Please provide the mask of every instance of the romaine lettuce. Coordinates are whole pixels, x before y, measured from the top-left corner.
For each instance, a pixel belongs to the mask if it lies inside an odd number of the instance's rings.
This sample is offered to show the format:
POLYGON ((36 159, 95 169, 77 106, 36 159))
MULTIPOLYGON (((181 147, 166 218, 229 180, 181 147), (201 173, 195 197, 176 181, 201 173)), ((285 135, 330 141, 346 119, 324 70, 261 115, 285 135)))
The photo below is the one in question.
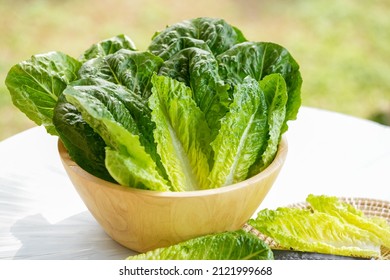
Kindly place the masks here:
POLYGON ((65 89, 63 93, 68 101, 76 107, 81 113, 84 119, 102 138, 107 146, 105 164, 112 177, 122 185, 164 191, 170 190, 168 182, 163 177, 164 171, 159 169, 157 162, 145 149, 141 142, 143 138, 141 137, 136 123, 124 104, 116 96, 114 92, 111 92, 109 87, 112 83, 107 82, 109 86, 70 86, 65 89))
POLYGON ((219 76, 217 62, 213 54, 209 51, 193 47, 189 47, 178 52, 163 63, 159 70, 159 74, 173 78, 184 83, 193 90, 193 98, 200 109, 205 115, 209 127, 211 131, 211 139, 214 140, 220 128, 220 120, 228 112, 228 107, 231 101, 228 94, 228 87, 219 76))
POLYGON ((283 124, 282 133, 288 129, 287 121, 296 119, 301 102, 300 92, 302 81, 301 75, 299 70, 299 66, 295 60, 287 50, 278 44, 267 42, 244 42, 236 45, 216 57, 219 63, 219 75, 231 85, 240 84, 248 75, 259 81, 268 75, 275 73, 281 74, 286 83, 288 98, 286 106, 286 116, 283 124))
POLYGON ((301 78, 298 65, 285 48, 272 43, 248 42, 240 30, 221 19, 202 17, 177 23, 154 35, 147 51, 138 51, 130 38, 125 35, 120 35, 95 43, 77 59, 59 52, 37 55, 12 67, 7 76, 6 83, 15 105, 39 125, 43 124, 49 133, 59 136, 74 161, 90 173, 106 180, 152 189, 183 191, 218 187, 243 180, 267 167, 274 157, 282 134, 287 130, 287 121, 295 118, 300 104, 300 94, 301 78), (152 177, 146 176, 145 169, 152 177))
POLYGON ((333 197, 322 195, 321 196, 309 195, 306 200, 314 210, 320 212, 328 214, 337 217, 342 222, 351 224, 370 232, 376 236, 382 241, 382 245, 386 247, 390 248, 390 224, 388 224, 386 220, 378 217, 371 218, 364 215, 363 212, 355 208, 351 204, 344 202, 340 201, 337 197, 333 197))
POLYGON ((234 94, 234 100, 229 109, 229 111, 221 121, 221 128, 215 140, 211 143, 214 153, 214 163, 209 178, 211 182, 211 188, 215 188, 239 182, 247 177, 248 170, 255 161, 259 152, 266 143, 268 133, 267 120, 267 106, 264 94, 258 82, 251 77, 247 77, 242 84, 237 85, 234 94))
POLYGON ((259 231, 275 240, 281 247, 293 250, 311 252, 360 257, 379 257, 381 246, 388 246, 388 237, 390 233, 390 227, 386 222, 382 223, 377 222, 366 217, 352 206, 345 203, 341 203, 337 198, 323 196, 317 197, 312 195, 308 197, 308 201, 313 204, 313 208, 305 208, 305 209, 281 207, 275 210, 264 209, 259 212, 256 218, 250 220, 248 223, 259 231), (316 208, 321 210, 317 212, 316 208))
POLYGON ((232 232, 227 232, 208 235, 195 238, 168 247, 156 249, 142 254, 128 257, 127 260, 273 260, 273 253, 266 243, 252 234, 242 230, 232 232))
POLYGON ((177 191, 205 189, 208 188, 208 184, 207 177, 209 173, 209 167, 208 162, 210 151, 209 145, 210 141, 209 129, 206 122, 203 112, 197 107, 195 102, 192 98, 191 89, 187 87, 182 83, 168 77, 154 75, 152 79, 153 86, 152 91, 153 93, 149 100, 150 106, 152 110, 152 119, 156 124, 154 135, 157 145, 157 149, 172 185, 173 189, 177 191))
POLYGON ((134 51, 126 49, 122 49, 112 54, 88 60, 80 67, 79 74, 80 78, 100 79, 124 86, 129 90, 145 100, 151 95, 151 78, 153 73, 158 72, 163 62, 162 59, 148 52, 134 51))
POLYGON ((29 60, 23 61, 17 64, 10 69, 6 78, 5 83, 11 95, 14 105, 27 116, 38 125, 42 125, 46 128, 47 132, 53 135, 58 135, 52 121, 54 108, 57 102, 59 96, 69 83, 77 78, 77 72, 82 64, 79 61, 61 52, 49 52, 49 53, 34 55, 29 60))
POLYGON ((105 145, 104 141, 99 134, 94 131, 83 118, 80 112, 72 104, 68 102, 63 94, 61 94, 54 109, 53 124, 63 144, 67 150, 71 158, 82 168, 93 175, 111 182, 116 182, 109 173, 105 165, 105 145))
POLYGON ((217 55, 229 49, 239 43, 244 42, 247 40, 239 29, 229 24, 224 19, 201 17, 196 19, 186 20, 169 26, 161 32, 156 32, 148 49, 152 53, 166 60, 181 50, 188 47, 200 47, 204 49, 202 41, 206 44, 213 54, 217 55))
POLYGON ((121 34, 114 37, 103 40, 91 46, 81 55, 79 60, 82 62, 88 61, 88 60, 99 57, 103 57, 107 55, 112 54, 120 50, 124 49, 133 50, 137 50, 132 40, 126 35, 121 34))
POLYGON ((249 169, 249 177, 253 176, 268 166, 273 160, 275 156, 283 133, 282 131, 287 111, 286 107, 288 98, 285 80, 281 75, 276 73, 264 77, 260 82, 260 87, 263 91, 265 96, 267 107, 267 126, 268 134, 266 138, 267 142, 259 152, 255 162, 249 169))

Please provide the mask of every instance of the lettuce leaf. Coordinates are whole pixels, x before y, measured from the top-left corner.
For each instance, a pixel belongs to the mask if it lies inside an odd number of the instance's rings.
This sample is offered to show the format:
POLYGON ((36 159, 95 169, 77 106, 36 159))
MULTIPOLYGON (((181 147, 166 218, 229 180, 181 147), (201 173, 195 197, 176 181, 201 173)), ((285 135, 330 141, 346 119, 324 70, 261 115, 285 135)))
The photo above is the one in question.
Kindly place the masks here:
POLYGON ((121 49, 136 50, 136 48, 132 40, 126 35, 122 34, 106 39, 94 44, 84 51, 84 53, 80 56, 79 60, 82 62, 99 57, 103 57, 107 55, 112 54, 116 52, 121 49))
POLYGON ((148 48, 150 52, 166 60, 182 49, 189 47, 196 47, 205 49, 202 41, 206 44, 211 52, 215 55, 217 55, 227 50, 236 44, 246 41, 245 37, 239 29, 229 24, 224 19, 201 17, 196 19, 186 20, 169 26, 161 32, 156 32, 152 39, 152 41, 148 48))
POLYGON ((288 130, 287 121, 296 119, 299 108, 301 104, 301 97, 300 92, 302 81, 301 75, 299 70, 299 66, 295 60, 287 50, 281 46, 270 42, 244 42, 236 45, 217 56, 219 67, 219 75, 228 83, 233 86, 242 82, 248 75, 258 81, 262 80, 266 76, 275 73, 279 73, 285 79, 288 96, 286 111, 286 116, 283 124, 282 133, 288 130))
POLYGON ((157 144, 157 150, 160 156, 174 190, 179 191, 204 189, 208 187, 207 177, 209 173, 209 168, 208 161, 210 152, 209 143, 210 133, 204 115, 197 106, 191 96, 191 90, 182 83, 167 77, 154 75, 152 78, 153 88, 149 103, 152 110, 152 119, 156 125, 154 132, 154 137, 157 144))
POLYGON ((241 230, 237 231, 214 234, 199 237, 182 242, 178 244, 163 248, 156 249, 142 254, 128 257, 127 260, 272 260, 274 255, 266 243, 252 234, 241 230))
POLYGON ((126 49, 121 49, 114 53, 103 57, 99 57, 89 60, 83 64, 79 71, 79 75, 81 79, 89 78, 92 79, 101 79, 120 85, 122 85, 137 95, 146 100, 151 94, 151 78, 153 73, 157 72, 163 63, 162 59, 148 52, 134 51, 126 49))
POLYGON ((225 85, 218 73, 218 64, 213 54, 209 51, 193 47, 180 51, 164 62, 159 71, 159 75, 168 76, 184 83, 192 89, 193 95, 192 97, 200 109, 205 115, 206 120, 211 131, 211 139, 214 140, 220 128, 220 119, 226 114, 229 105, 231 101, 228 94, 228 85, 225 85))
POLYGON ((283 78, 280 74, 271 74, 264 77, 260 82, 260 87, 263 91, 265 95, 267 106, 267 117, 268 133, 267 142, 264 149, 262 149, 258 155, 255 163, 249 168, 248 177, 254 176, 267 167, 273 160, 276 154, 282 135, 282 131, 287 109, 286 108, 288 98, 285 80, 283 78))
POLYGON ((214 163, 209 178, 211 183, 210 187, 215 188, 232 184, 244 180, 247 176, 249 168, 255 161, 260 151, 266 143, 268 137, 267 116, 267 106, 264 93, 261 89, 259 83, 251 77, 246 77, 242 84, 237 85, 234 94, 234 100, 230 107, 228 112, 221 122, 221 128, 215 140, 211 143, 214 153, 214 163))
POLYGON ((109 173, 105 165, 105 143, 98 133, 93 130, 83 118, 80 112, 72 104, 68 102, 63 94, 61 94, 54 109, 53 123, 60 138, 71 158, 83 169, 95 176, 111 182, 116 182, 109 173))
POLYGON ((380 250, 381 246, 387 246, 390 229, 389 225, 384 221, 364 217, 360 211, 356 210, 353 206, 340 202, 337 198, 331 197, 310 195, 307 200, 313 204, 311 209, 303 209, 282 207, 275 210, 264 209, 260 211, 255 219, 251 219, 248 223, 259 231, 275 240, 282 247, 294 250, 301 251, 370 258, 380 256, 380 250))
POLYGON ((310 204, 311 208, 316 211, 328 214, 337 217, 340 221, 354 225, 371 233, 378 237, 382 241, 382 245, 386 247, 390 248, 390 224, 388 224, 386 220, 378 217, 371 218, 364 215, 363 212, 357 209, 350 204, 345 202, 340 201, 337 197, 325 196, 326 195, 316 196, 311 194, 307 197, 306 201, 310 204))
POLYGON ((69 83, 77 78, 77 72, 82 64, 79 61, 61 52, 49 52, 49 53, 34 55, 28 60, 23 61, 13 66, 9 71, 6 78, 5 83, 11 95, 14 105, 28 117, 38 125, 43 125, 49 134, 58 135, 52 121, 54 108, 57 102, 59 96, 69 83))
MULTIPOLYGON (((106 151, 105 165, 113 178, 122 185, 164 191, 170 190, 169 183, 163 178, 164 171, 159 169, 156 158, 154 160, 142 144, 138 127, 126 106, 113 93, 109 87, 91 85, 85 86, 76 85, 67 87, 63 93, 68 101, 76 107, 81 113, 84 120, 101 136, 105 143, 109 147, 106 151)), ((113 84, 107 82, 108 86, 113 84)))

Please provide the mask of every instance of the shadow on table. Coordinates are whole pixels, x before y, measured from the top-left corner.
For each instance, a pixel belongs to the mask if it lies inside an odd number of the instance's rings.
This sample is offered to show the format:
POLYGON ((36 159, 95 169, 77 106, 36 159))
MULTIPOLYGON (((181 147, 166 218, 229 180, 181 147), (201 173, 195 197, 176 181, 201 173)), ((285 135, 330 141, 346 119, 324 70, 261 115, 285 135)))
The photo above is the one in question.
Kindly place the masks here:
POLYGON ((128 256, 134 254, 134 252, 122 246, 111 239, 95 221, 88 211, 75 215, 55 224, 51 224, 40 214, 25 217, 15 222, 11 229, 11 233, 21 242, 22 246, 15 255, 13 259, 26 259, 47 260, 51 259, 62 260, 66 260, 75 259, 79 260, 94 259, 92 260, 124 259, 128 256))

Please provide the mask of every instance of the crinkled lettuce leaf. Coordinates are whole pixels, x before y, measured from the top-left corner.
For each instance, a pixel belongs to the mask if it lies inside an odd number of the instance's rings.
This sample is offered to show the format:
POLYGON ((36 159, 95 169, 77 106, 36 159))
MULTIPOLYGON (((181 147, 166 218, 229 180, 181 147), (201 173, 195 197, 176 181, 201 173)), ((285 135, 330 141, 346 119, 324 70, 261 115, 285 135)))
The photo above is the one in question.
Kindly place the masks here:
POLYGON ((163 62, 161 58, 155 56, 149 52, 134 51, 126 49, 121 49, 114 53, 103 57, 99 57, 89 60, 83 64, 79 71, 80 78, 100 79, 124 86, 128 89, 146 100, 151 94, 151 78, 153 73, 158 72, 163 62))
POLYGON ((108 172, 105 165, 105 143, 98 133, 93 130, 83 118, 81 114, 74 105, 68 102, 63 94, 61 94, 54 109, 53 123, 63 144, 71 157, 80 167, 95 176, 111 182, 115 181, 108 172))
POLYGON ((267 107, 267 117, 268 133, 267 142, 264 148, 260 151, 254 164, 250 167, 248 177, 254 176, 267 167, 274 160, 283 133, 282 131, 284 122, 286 117, 288 95, 284 78, 279 74, 271 74, 264 77, 260 82, 260 86, 265 96, 267 107))
POLYGON ((235 85, 241 83, 245 77, 250 76, 258 81, 262 80, 266 76, 275 73, 279 73, 285 80, 287 89, 288 97, 286 113, 286 117, 283 125, 282 132, 288 130, 287 121, 296 119, 299 108, 301 104, 301 97, 300 92, 302 81, 301 75, 299 69, 299 65, 287 50, 278 44, 267 42, 245 42, 235 45, 223 53, 217 56, 219 67, 219 75, 230 84, 235 85))
POLYGON ((189 47, 196 47, 204 49, 206 48, 202 45, 202 41, 206 44, 213 54, 217 55, 227 50, 236 44, 246 41, 245 37, 239 29, 229 24, 224 19, 201 17, 196 19, 186 20, 169 26, 161 32, 156 32, 148 49, 152 53, 166 60, 182 49, 189 47))
POLYGON ((364 215, 363 212, 357 209, 350 204, 345 202, 340 201, 337 197, 321 195, 320 196, 312 195, 312 194, 307 197, 306 201, 310 204, 311 208, 316 211, 328 214, 336 217, 343 222, 348 223, 355 226, 370 232, 376 236, 381 240, 383 246, 390 248, 390 226, 385 219, 378 217, 371 218, 364 215))
POLYGON ((77 78, 77 72, 82 64, 79 61, 61 52, 49 52, 49 53, 34 55, 28 60, 23 61, 17 64, 10 69, 6 78, 5 83, 11 95, 14 105, 28 117, 38 125, 43 125, 50 134, 54 135, 58 134, 52 122, 54 108, 57 102, 59 96, 69 83, 77 78))
POLYGON ((152 78, 153 89, 149 102, 152 112, 152 119, 156 125, 154 132, 154 137, 157 145, 157 149, 173 188, 176 191, 193 190, 204 189, 208 187, 208 182, 207 177, 209 173, 209 166, 208 162, 210 151, 210 133, 203 112, 197 107, 195 102, 192 98, 192 94, 191 89, 187 87, 182 83, 168 77, 155 75, 152 78))
POLYGON ((121 34, 107 39, 106 39, 94 44, 84 51, 84 53, 80 56, 79 60, 82 62, 95 58, 99 57, 103 57, 107 55, 112 54, 116 52, 121 49, 136 50, 135 44, 133 42, 128 36, 121 34))
POLYGON ((156 249, 142 254, 128 257, 127 260, 273 260, 273 253, 266 243, 252 234, 241 230, 238 231, 219 233, 194 238, 168 247, 156 249))
POLYGON ((237 85, 235 90, 233 103, 229 106, 229 111, 221 121, 221 128, 215 140, 211 143, 214 153, 214 163, 209 178, 211 183, 210 187, 215 188, 232 184, 244 180, 247 176, 249 168, 255 161, 260 151, 267 142, 268 135, 267 116, 267 106, 264 93, 261 89, 259 83, 249 76, 242 83, 237 85))
MULTIPOLYGON (((106 153, 105 164, 111 176, 122 185, 134 187, 168 191, 170 189, 168 183, 163 176, 164 172, 160 170, 157 164, 157 160, 152 158, 152 155, 148 153, 142 143, 137 125, 129 111, 120 99, 115 96, 115 91, 110 91, 110 86, 80 85, 68 86, 63 93, 68 101, 80 111, 84 120, 101 136, 107 146, 106 153), (139 171, 144 169, 144 173, 139 171)), ((112 86, 112 83, 106 83, 112 86)), ((119 90, 120 86, 115 88, 119 90)))
POLYGON ((159 71, 159 75, 167 76, 184 83, 192 89, 193 95, 192 97, 201 111, 205 114, 206 120, 211 131, 211 138, 214 139, 220 128, 220 119, 226 114, 229 105, 231 101, 228 94, 228 85, 225 85, 218 73, 218 64, 213 54, 209 51, 193 47, 180 51, 164 62, 159 71))
POLYGON ((334 198, 330 198, 310 196, 308 200, 318 205, 326 199, 325 205, 321 205, 320 208, 329 210, 323 211, 317 211, 314 205, 314 209, 307 208, 303 209, 282 207, 275 210, 264 209, 259 212, 256 218, 249 220, 249 224, 264 234, 274 239, 281 246, 292 250, 360 257, 380 257, 380 246, 388 243, 389 226, 384 226, 379 223, 374 222, 370 225, 376 227, 374 224, 381 226, 382 230, 372 230, 368 225, 370 219, 364 218, 361 213, 351 206, 344 205, 334 198), (382 233, 387 231, 387 235, 382 233), (347 220, 343 217, 349 217, 347 220))

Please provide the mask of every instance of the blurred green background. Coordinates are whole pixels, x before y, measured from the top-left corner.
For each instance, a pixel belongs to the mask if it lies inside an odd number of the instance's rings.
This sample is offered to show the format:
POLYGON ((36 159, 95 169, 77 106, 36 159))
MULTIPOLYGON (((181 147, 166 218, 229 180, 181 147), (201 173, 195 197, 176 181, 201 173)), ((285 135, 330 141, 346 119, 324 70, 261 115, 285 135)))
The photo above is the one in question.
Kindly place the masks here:
POLYGON ((56 50, 77 57, 93 43, 122 33, 130 36, 140 50, 145 50, 154 32, 182 20, 202 16, 223 18, 229 23, 241 29, 248 39, 254 41, 271 41, 282 45, 289 50, 300 65, 304 82, 302 90, 303 105, 322 108, 390 124, 390 1, 386 0, 231 0, 220 1, 200 0, 191 1, 177 0, 154 1, 146 0, 1 0, 0 5, 1 16, 0 36, 0 140, 33 126, 32 122, 14 107, 4 82, 8 70, 15 64, 35 54, 56 50))

